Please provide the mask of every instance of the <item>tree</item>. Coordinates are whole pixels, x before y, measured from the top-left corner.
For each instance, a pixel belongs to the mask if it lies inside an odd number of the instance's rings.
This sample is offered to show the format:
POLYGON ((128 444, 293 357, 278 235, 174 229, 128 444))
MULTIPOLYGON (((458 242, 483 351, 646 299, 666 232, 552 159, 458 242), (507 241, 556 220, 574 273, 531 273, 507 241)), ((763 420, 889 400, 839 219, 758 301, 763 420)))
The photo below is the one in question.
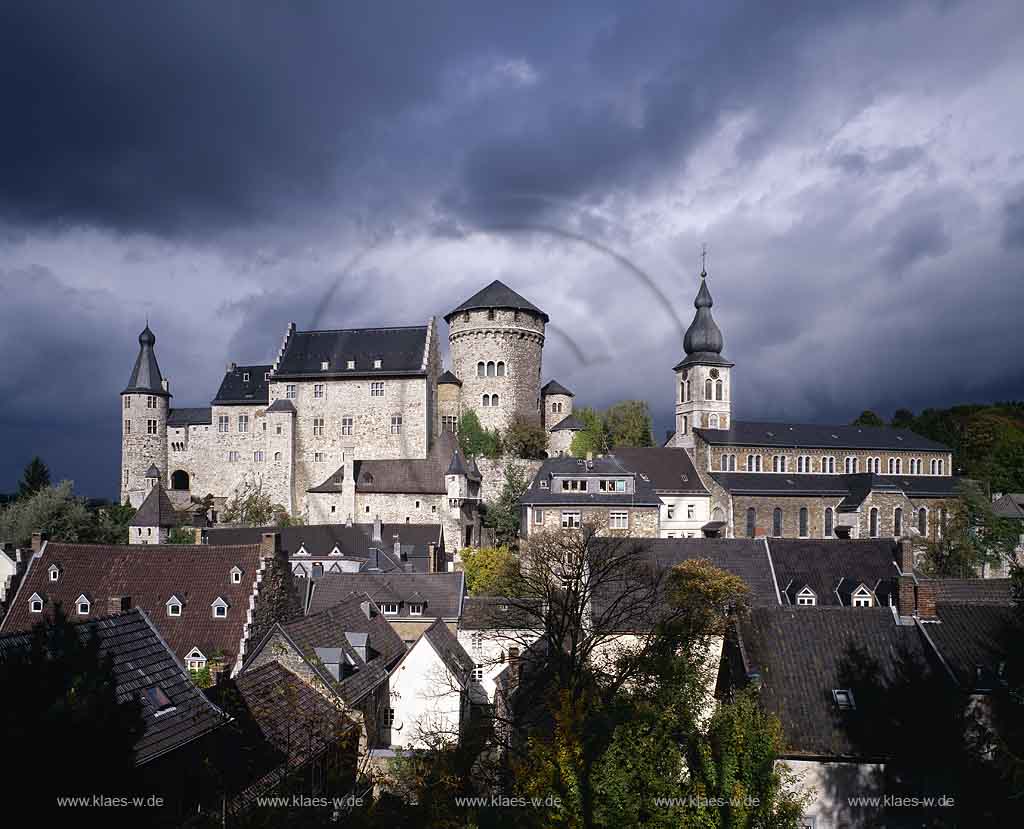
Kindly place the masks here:
POLYGON ((518 415, 509 425, 502 436, 502 442, 505 454, 511 456, 524 459, 544 459, 547 455, 547 432, 539 424, 518 415))
POLYGON ((91 541, 95 530, 94 516, 87 509, 83 500, 74 496, 72 481, 63 481, 56 486, 47 487, 31 495, 9 504, 0 514, 0 539, 14 542, 16 546, 26 547, 30 545, 33 531, 47 532, 52 539, 70 543, 91 541))
POLYGON ((870 410, 864 410, 850 425, 857 426, 880 427, 885 425, 883 419, 874 412, 870 410))
POLYGON ((578 419, 584 424, 584 428, 574 435, 570 447, 570 453, 576 457, 584 457, 590 454, 603 454, 609 451, 611 445, 611 436, 607 430, 605 422, 601 414, 593 408, 585 407, 575 413, 578 419))
POLYGON ((901 407, 894 412, 890 425, 895 428, 908 429, 912 429, 915 421, 915 416, 912 411, 901 407))
POLYGON ((183 527, 179 526, 171 529, 168 535, 167 544, 192 545, 196 543, 194 530, 190 527, 183 527))
POLYGON ((19 484, 19 498, 30 497, 45 488, 49 487, 51 482, 49 469, 39 456, 35 456, 25 467, 22 478, 19 484))
POLYGON ((487 430, 483 428, 475 411, 468 409, 461 415, 458 425, 458 437, 461 450, 466 457, 477 457, 498 458, 501 454, 501 441, 499 433, 495 430, 487 430))
POLYGON ((515 589, 519 563, 517 557, 505 546, 496 547, 467 548, 462 551, 462 556, 467 588, 472 595, 481 595, 508 596, 515 589))
POLYGON ((274 502, 269 493, 264 493, 262 478, 245 478, 235 490, 231 500, 227 505, 222 516, 224 522, 245 526, 265 526, 273 524, 285 526, 291 519, 283 505, 274 502))
POLYGON ((129 503, 124 504, 112 504, 96 509, 94 525, 88 540, 95 543, 112 544, 123 544, 128 542, 130 525, 136 511, 129 503))
POLYGON ((504 481, 503 488, 497 500, 485 505, 482 518, 483 526, 494 530, 496 543, 509 546, 517 544, 520 530, 521 512, 520 499, 529 487, 529 481, 522 466, 510 464, 504 469, 504 481))
POLYGON ((604 415, 605 428, 609 436, 610 446, 641 447, 649 447, 653 445, 652 432, 652 421, 647 402, 640 400, 627 400, 616 403, 607 409, 604 415))

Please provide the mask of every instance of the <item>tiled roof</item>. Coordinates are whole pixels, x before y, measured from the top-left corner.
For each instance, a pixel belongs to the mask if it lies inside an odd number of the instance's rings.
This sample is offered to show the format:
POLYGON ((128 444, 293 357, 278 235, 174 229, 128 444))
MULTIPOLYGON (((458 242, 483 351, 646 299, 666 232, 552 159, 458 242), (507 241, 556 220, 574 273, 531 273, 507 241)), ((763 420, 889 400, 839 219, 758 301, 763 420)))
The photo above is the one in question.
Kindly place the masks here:
POLYGON ((312 614, 334 606, 349 599, 352 594, 367 594, 375 601, 400 601, 399 614, 386 618, 403 620, 425 618, 457 619, 461 615, 463 597, 465 592, 463 571, 442 573, 409 573, 377 574, 364 572, 356 573, 328 574, 316 580, 312 585, 312 594, 308 612, 312 614), (409 616, 409 605, 411 598, 418 591, 425 600, 422 616, 413 617, 409 616))
POLYGON ((157 361, 153 347, 156 339, 148 325, 139 336, 140 350, 135 363, 128 383, 122 394, 135 394, 139 393, 167 397, 172 397, 163 387, 163 379, 157 361))
POLYGON ((549 321, 548 315, 499 280, 494 281, 465 301, 445 316, 446 323, 459 312, 492 308, 499 308, 526 311, 539 315, 545 323, 549 321))
MULTIPOLYGON (((447 490, 445 477, 458 443, 456 436, 445 431, 432 443, 427 459, 397 459, 357 460, 354 464, 357 492, 428 494, 445 494, 447 490)), ((323 483, 307 491, 315 493, 341 492, 345 469, 341 467, 323 483)))
MULTIPOLYGON (((226 721, 224 713, 208 700, 193 682, 181 663, 162 640, 156 628, 140 609, 95 619, 75 625, 75 629, 84 642, 95 633, 99 639, 101 657, 112 657, 118 701, 125 702, 137 697, 141 700, 144 732, 135 745, 136 764, 141 765, 178 748, 219 727, 226 721), (174 708, 159 715, 145 692, 159 686, 174 708)), ((0 660, 31 649, 33 638, 31 632, 0 635, 0 660)))
POLYGON ((555 380, 551 380, 541 388, 541 396, 560 395, 574 397, 574 393, 569 390, 564 386, 555 380))
POLYGON ((162 485, 158 480, 145 499, 131 520, 130 527, 176 527, 180 522, 179 517, 162 485))
POLYGON ((640 475, 636 474, 614 455, 602 455, 590 461, 568 457, 556 457, 545 460, 525 493, 520 500, 521 504, 539 505, 622 506, 658 506, 661 502, 650 481, 645 481, 640 475), (635 482, 635 493, 592 492, 555 491, 549 487, 553 476, 586 477, 596 479, 603 477, 632 477, 635 482), (549 488, 542 488, 541 482, 548 483, 549 488))
POLYGON ((895 428, 840 425, 800 424, 781 422, 750 422, 734 420, 728 430, 697 428, 693 429, 704 441, 712 445, 722 445, 794 448, 873 449, 884 450, 950 452, 949 448, 908 430, 895 428))
POLYGON ((711 471, 711 475, 724 489, 734 494, 792 496, 833 496, 847 499, 847 505, 855 509, 871 491, 903 492, 909 497, 952 497, 963 479, 952 476, 899 476, 875 475, 871 473, 843 474, 816 474, 729 472, 711 471))
POLYGON ((614 454, 624 466, 635 472, 646 475, 657 492, 678 493, 708 494, 702 483, 694 467, 688 452, 683 448, 660 447, 637 448, 631 447, 616 447, 614 454))
POLYGON ((295 407, 291 400, 284 398, 276 400, 267 407, 266 412, 275 412, 296 413, 295 407))
POLYGON ((578 418, 572 414, 568 414, 554 425, 550 427, 550 431, 563 431, 567 430, 574 431, 583 431, 587 426, 578 418))
POLYGON ((796 595, 806 586, 815 593, 817 605, 839 605, 850 606, 852 592, 862 583, 876 595, 877 602, 884 606, 896 601, 898 572, 896 562, 899 554, 893 539, 794 539, 768 538, 767 542, 784 604, 796 605, 796 595))
POLYGON ((431 645, 461 686, 465 686, 470 679, 474 668, 474 662, 445 623, 441 619, 437 619, 434 623, 427 628, 422 635, 431 645))
POLYGON ((961 579, 948 578, 935 581, 939 587, 937 603, 959 604, 1007 605, 1012 604, 1012 582, 1010 578, 992 579, 961 579))
POLYGON ((269 382, 265 377, 272 370, 272 365, 252 365, 244 366, 234 365, 226 372, 212 405, 266 405, 269 398, 269 382))
POLYGON ((211 425, 212 421, 212 411, 211 407, 195 407, 191 408, 174 408, 169 411, 166 425, 170 428, 181 428, 193 425, 211 425))
POLYGON ((190 545, 90 545, 47 542, 40 555, 31 558, 29 569, 0 629, 5 633, 30 629, 40 616, 30 612, 28 599, 35 591, 46 597, 46 613, 59 601, 75 619, 90 619, 108 614, 108 597, 130 597, 130 605, 144 610, 177 656, 182 659, 195 646, 209 659, 219 651, 229 667, 237 656, 261 560, 259 544, 224 546, 190 545), (75 615, 76 598, 83 593, 93 598, 90 615, 75 615), (211 605, 220 596, 229 606, 226 619, 214 619, 211 605), (167 601, 175 595, 183 604, 180 617, 168 616, 167 601), (58 581, 49 581, 48 567, 56 562, 63 570, 58 581), (237 565, 243 573, 240 585, 231 582, 230 570, 237 565))
POLYGON ((1024 493, 1007 493, 993 503, 993 510, 996 515, 1007 518, 1013 518, 1024 519, 1024 493))
POLYGON ((922 627, 942 657, 943 662, 952 672, 960 688, 965 691, 992 690, 1000 680, 1000 665, 1005 664, 1012 651, 1020 647, 1024 631, 1019 624, 1015 609, 1007 605, 983 604, 946 604, 937 605, 938 623, 922 627))
POLYGON ((449 370, 445 370, 439 377, 437 381, 438 385, 448 384, 452 384, 460 386, 462 385, 462 381, 449 370))
POLYGON ((297 378, 312 379, 316 377, 375 377, 425 375, 425 355, 428 338, 428 326, 311 331, 296 331, 290 338, 278 364, 274 379, 279 380, 297 378), (354 368, 347 369, 348 361, 354 361, 354 368), (380 369, 373 367, 378 359, 381 363, 380 369), (328 369, 321 368, 326 361, 328 369))
POLYGON ((486 596, 466 596, 463 605, 463 612, 459 622, 459 630, 530 630, 538 627, 541 616, 539 604, 535 613, 530 611, 523 599, 510 599, 506 597, 486 596))

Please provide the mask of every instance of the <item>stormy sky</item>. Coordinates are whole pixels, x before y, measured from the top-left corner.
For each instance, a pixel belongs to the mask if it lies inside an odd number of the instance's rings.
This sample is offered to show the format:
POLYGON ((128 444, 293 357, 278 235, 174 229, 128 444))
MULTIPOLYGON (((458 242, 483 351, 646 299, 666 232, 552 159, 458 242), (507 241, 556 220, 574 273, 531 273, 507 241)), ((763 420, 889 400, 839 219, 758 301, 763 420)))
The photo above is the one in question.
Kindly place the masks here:
POLYGON ((543 372, 575 390, 579 405, 646 398, 659 436, 671 425, 673 374, 697 286, 701 245, 707 243, 710 285, 734 375, 734 414, 745 419, 849 420, 859 413, 1024 397, 1020 310, 1024 301, 1024 24, 1018 0, 906 2, 487 3, 193 0, 78 3, 17 0, 0 7, 0 492, 14 490, 22 466, 36 453, 85 495, 115 495, 119 461, 119 401, 147 314, 157 337, 157 354, 178 406, 207 404, 228 362, 270 362, 291 319, 301 328, 423 323, 498 277, 551 314, 543 372))

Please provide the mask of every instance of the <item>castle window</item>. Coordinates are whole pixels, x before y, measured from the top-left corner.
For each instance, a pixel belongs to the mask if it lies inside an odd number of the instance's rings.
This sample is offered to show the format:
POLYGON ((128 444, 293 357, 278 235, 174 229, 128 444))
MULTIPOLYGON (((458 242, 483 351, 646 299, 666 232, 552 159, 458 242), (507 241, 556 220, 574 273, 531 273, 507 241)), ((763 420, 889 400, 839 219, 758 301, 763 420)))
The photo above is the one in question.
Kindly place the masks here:
POLYGON ((277 424, 275 428, 275 433, 280 436, 283 432, 282 426, 281 424, 277 424))
POLYGON ((383 397, 385 394, 385 385, 383 381, 376 381, 370 383, 370 397, 383 397))
POLYGON ((682 433, 687 435, 688 431, 688 416, 684 415, 682 421, 682 433))
POLYGON ((249 430, 249 415, 239 415, 238 418, 238 433, 247 433, 249 430))
POLYGON ((149 419, 147 422, 147 435, 157 435, 157 420, 153 419, 149 419))
POLYGON ((927 509, 923 507, 918 510, 918 531, 921 536, 927 536, 927 509))
POLYGON ((719 420, 717 414, 712 414, 709 418, 709 429, 719 429, 719 420))
POLYGON ((487 319, 490 320, 494 320, 495 318, 495 310, 493 309, 488 309, 487 314, 487 319))
POLYGON ((782 520, 783 516, 781 508, 776 507, 773 511, 772 534, 775 537, 782 537, 782 520))
POLYGON ((712 382, 709 378, 705 382, 705 400, 712 400, 712 382))
POLYGON ((477 367, 477 377, 484 377, 486 374, 486 365, 483 361, 479 361, 477 367))
POLYGON ((314 452, 314 463, 323 463, 325 459, 325 453, 321 452, 314 452))
POLYGON ((400 434, 402 426, 402 415, 394 415, 391 417, 391 421, 390 430, 391 434, 400 434))
POLYGON ((832 507, 826 507, 824 515, 824 537, 828 538, 833 535, 834 512, 832 507))
POLYGON ((279 452, 275 452, 273 457, 275 462, 280 462, 281 460, 281 452, 277 451, 279 452))
POLYGON ((229 432, 230 428, 230 417, 226 415, 218 415, 218 433, 225 433, 229 432))
POLYGON ((442 422, 442 431, 455 434, 457 430, 457 418, 454 416, 442 416, 441 420, 442 422))
POLYGON ((561 527, 564 529, 578 529, 581 525, 581 513, 577 511, 570 512, 561 512, 561 527))
POLYGON ((808 520, 808 510, 806 507, 802 507, 799 512, 799 536, 805 538, 809 536, 808 520))
POLYGON ((156 396, 149 395, 151 396, 147 396, 147 408, 153 409, 157 408, 156 396))
POLYGON ((322 399, 324 396, 324 384, 314 384, 314 399, 322 399))
POLYGON ((896 507, 894 511, 893 530, 894 536, 899 537, 902 535, 902 520, 903 512, 900 507, 896 507))
POLYGON ((746 510, 746 533, 747 537, 751 538, 755 537, 756 525, 756 512, 755 508, 751 507, 746 510))
POLYGON ((869 521, 869 536, 876 539, 879 535, 879 512, 877 508, 873 508, 870 510, 869 521))
POLYGON ((124 422, 124 432, 127 436, 131 434, 131 425, 132 425, 131 421, 126 419, 124 422))
POLYGON ((496 369, 498 377, 502 377, 506 375, 506 365, 504 361, 498 361, 496 369))
POLYGON ((123 479, 124 485, 128 485, 129 475, 129 471, 126 467, 123 471, 123 479))
POLYGON ((341 422, 341 435, 350 436, 353 434, 353 417, 348 415, 342 417, 341 422))
POLYGON ((617 511, 613 512, 609 512, 609 529, 619 529, 624 530, 629 528, 629 513, 626 511, 617 511))
POLYGON ((256 450, 253 454, 253 458, 254 462, 261 463, 265 461, 265 454, 263 450, 256 450))
POLYGON ((131 407, 131 400, 130 396, 125 396, 123 399, 124 405, 124 409, 130 409, 131 407))
POLYGON ((324 433, 324 418, 320 417, 313 419, 313 435, 318 437, 322 437, 324 433))
POLYGON ((286 384, 285 389, 286 399, 297 399, 297 386, 294 384, 286 384))
POLYGON ((481 399, 481 403, 482 407, 490 407, 490 394, 483 394, 481 399))
POLYGON ((463 314, 463 321, 468 322, 470 321, 470 314, 468 311, 463 314))
POLYGON ((715 393, 715 398, 720 401, 723 400, 723 383, 720 379, 716 382, 715 393))
POLYGON ((239 461, 240 456, 238 451, 233 450, 228 452, 228 461, 233 463, 239 461))
POLYGON ((519 321, 519 311, 517 310, 513 310, 513 321, 519 321))
POLYGON ((496 366, 493 361, 489 361, 486 365, 486 373, 488 377, 492 377, 496 375, 496 366))
POLYGON ((497 407, 499 404, 499 396, 498 394, 494 394, 491 399, 491 403, 492 407, 497 407))

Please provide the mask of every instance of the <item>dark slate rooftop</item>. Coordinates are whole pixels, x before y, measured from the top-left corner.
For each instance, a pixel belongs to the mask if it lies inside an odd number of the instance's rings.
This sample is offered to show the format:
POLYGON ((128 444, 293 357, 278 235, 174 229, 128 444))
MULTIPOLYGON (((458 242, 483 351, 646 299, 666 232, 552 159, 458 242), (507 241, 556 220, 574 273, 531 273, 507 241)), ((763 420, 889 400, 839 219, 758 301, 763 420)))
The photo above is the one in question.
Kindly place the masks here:
POLYGON ((249 365, 245 366, 233 364, 226 373, 215 398, 212 402, 213 405, 267 405, 269 398, 269 382, 265 377, 272 370, 272 365, 249 365))
POLYGON ((208 659, 216 652, 224 653, 225 663, 230 667, 245 636, 246 617, 262 555, 259 544, 221 546, 193 545, 93 545, 50 542, 46 543, 41 553, 31 559, 27 572, 0 628, 4 633, 29 630, 40 617, 30 611, 28 597, 37 592, 46 599, 44 610, 48 615, 59 601, 69 612, 83 592, 92 602, 90 615, 76 618, 89 619, 107 615, 107 597, 130 597, 131 606, 143 609, 177 657, 183 660, 192 647, 198 647, 208 659), (229 604, 228 618, 215 619, 210 607, 219 596, 229 604), (175 595, 183 604, 182 616, 170 617, 165 604, 175 595), (50 581, 47 570, 55 563, 63 570, 58 581, 50 581), (234 585, 229 573, 235 565, 242 570, 242 582, 234 585))
POLYGON ((167 422, 168 428, 180 428, 192 425, 211 425, 212 421, 212 411, 211 407, 193 407, 191 408, 176 408, 169 411, 167 422))
POLYGON ((281 398, 274 401, 266 410, 268 412, 282 412, 295 414, 296 409, 291 400, 285 398, 281 398))
POLYGON ((939 591, 937 598, 938 603, 978 605, 1000 605, 1007 606, 1012 603, 1012 582, 1010 578, 994 579, 957 579, 950 578, 937 580, 939 591))
POLYGON ((274 376, 275 380, 296 379, 425 375, 428 326, 311 331, 297 331, 292 334, 280 359, 274 376), (354 369, 347 369, 347 361, 354 361, 354 369), (381 360, 381 368, 373 368, 376 360, 381 360), (328 369, 322 369, 323 362, 328 362, 328 369))
POLYGON ((265 532, 280 533, 282 550, 287 553, 293 563, 340 559, 355 559, 361 561, 364 569, 379 569, 385 572, 405 570, 407 564, 415 572, 427 572, 429 545, 434 544, 440 548, 443 543, 442 528, 437 524, 402 524, 381 523, 380 542, 373 542, 374 524, 338 524, 300 525, 282 528, 270 527, 227 527, 205 529, 204 534, 205 541, 212 545, 258 544, 265 532), (396 557, 394 551, 396 536, 401 548, 401 555, 396 557))
POLYGON ((994 690, 1000 679, 1000 666, 1007 661, 1013 650, 1019 648, 1024 631, 1019 625, 1016 611, 1010 605, 941 603, 937 605, 938 624, 924 624, 923 629, 941 656, 944 664, 952 673, 958 686, 966 692, 994 690))
POLYGON ((993 503, 993 510, 996 515, 1006 518, 1015 518, 1024 520, 1024 493, 1007 493, 993 503))
POLYGON ((159 527, 166 528, 178 526, 180 519, 169 498, 162 484, 158 480, 132 518, 130 527, 159 527))
POLYGON ((701 482, 688 453, 685 449, 668 447, 649 447, 645 448, 617 447, 614 451, 615 456, 629 469, 647 476, 656 491, 660 493, 684 493, 707 494, 707 490, 701 482))
POLYGON ((429 643, 461 686, 465 687, 470 681, 475 666, 474 662, 447 625, 440 619, 438 619, 425 630, 422 635, 429 643))
POLYGON ((499 280, 494 281, 444 316, 447 323, 458 313, 471 310, 478 310, 492 308, 499 309, 508 309, 524 311, 539 315, 545 323, 549 321, 548 315, 499 280))
POLYGON ((890 608, 805 607, 801 608, 755 608, 739 628, 747 673, 759 673, 762 682, 760 698, 765 709, 780 718, 786 746, 782 757, 877 758, 889 754, 894 747, 887 729, 876 730, 874 746, 854 745, 844 725, 856 716, 870 720, 872 712, 864 710, 865 701, 855 699, 856 713, 840 711, 833 697, 833 689, 844 689, 843 670, 849 646, 855 646, 879 663, 882 682, 892 679, 897 666, 896 655, 906 655, 926 666, 932 664, 917 625, 898 626, 890 608))
POLYGON ((948 447, 904 429, 841 425, 801 424, 782 422, 750 422, 734 420, 728 430, 715 430, 700 428, 693 429, 706 443, 713 445, 803 448, 867 449, 887 450, 950 452, 948 447))
POLYGON ((399 614, 385 618, 399 620, 458 619, 461 615, 465 591, 464 572, 456 571, 441 573, 404 573, 382 574, 363 572, 357 573, 327 574, 313 582, 308 614, 313 614, 350 600, 351 594, 366 594, 376 602, 399 602, 399 614), (409 612, 410 600, 423 603, 422 616, 411 616, 409 612))
POLYGON ((127 385, 121 394, 138 393, 167 397, 172 396, 163 388, 163 380, 154 351, 155 336, 147 324, 144 330, 139 335, 140 350, 127 385))
POLYGON ((767 541, 783 603, 796 606, 796 596, 806 586, 815 593, 818 606, 851 606, 851 594, 861 583, 874 593, 877 604, 885 606, 896 601, 898 581, 897 559, 900 553, 893 539, 792 539, 770 538, 767 541))
POLYGON ((899 476, 875 475, 871 473, 843 474, 816 474, 729 472, 711 471, 711 475, 721 486, 732 494, 792 496, 834 496, 846 499, 843 505, 855 509, 871 491, 903 492, 909 497, 949 497, 954 495, 963 479, 952 476, 899 476))
POLYGON ((530 485, 520 500, 520 504, 539 505, 620 506, 660 506, 660 499, 651 483, 629 469, 614 455, 596 456, 591 462, 570 457, 546 458, 530 485), (635 479, 635 493, 621 493, 593 491, 593 487, 589 487, 587 492, 573 492, 550 489, 552 476, 585 477, 595 479, 616 477, 621 478, 627 477, 635 479), (541 488, 541 481, 547 481, 549 488, 541 488))
POLYGON ((465 596, 462 616, 459 622, 459 630, 531 630, 538 627, 540 615, 539 606, 536 614, 530 611, 523 599, 512 599, 494 596, 465 596))
POLYGON ((462 381, 449 370, 445 370, 439 377, 437 381, 438 385, 449 384, 453 384, 458 386, 462 386, 462 381))
POLYGON ((566 430, 577 431, 581 431, 586 428, 585 424, 573 414, 568 414, 549 429, 551 432, 566 430))
MULTIPOLYGON (((101 656, 112 656, 118 701, 125 702, 137 697, 141 700, 144 731, 134 747, 136 765, 141 765, 185 745, 219 727, 227 720, 224 713, 208 700, 194 683, 183 666, 159 635, 155 627, 141 610, 135 609, 128 612, 94 619, 74 625, 75 630, 84 642, 95 633, 99 639, 101 656), (159 715, 146 694, 147 689, 160 687, 174 708, 159 715)), ((33 638, 31 632, 0 635, 0 661, 31 650, 33 638)))
POLYGON ((556 395, 560 395, 574 397, 574 393, 569 390, 557 381, 552 379, 541 388, 541 396, 556 395))

